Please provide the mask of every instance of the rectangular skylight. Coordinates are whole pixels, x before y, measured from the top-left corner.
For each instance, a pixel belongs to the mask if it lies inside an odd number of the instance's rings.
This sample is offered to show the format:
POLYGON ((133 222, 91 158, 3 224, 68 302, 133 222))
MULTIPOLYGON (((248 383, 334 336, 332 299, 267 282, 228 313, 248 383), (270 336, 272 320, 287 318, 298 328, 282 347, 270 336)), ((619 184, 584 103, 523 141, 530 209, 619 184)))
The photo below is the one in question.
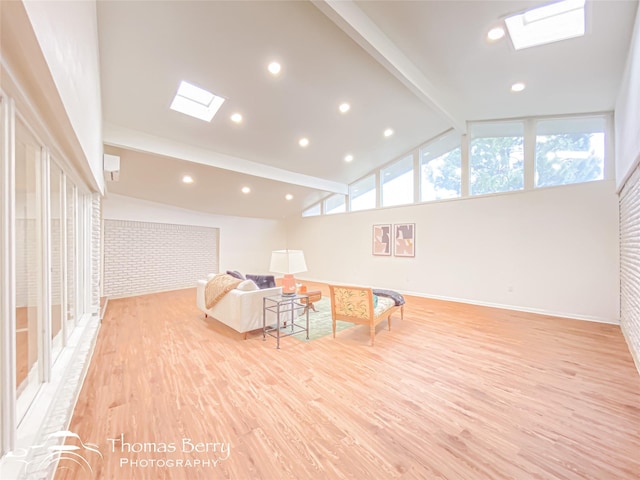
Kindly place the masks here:
POLYGON ((513 46, 517 50, 550 43, 585 35, 585 0, 565 0, 530 10, 507 18, 505 21, 513 46))
POLYGON ((225 100, 224 98, 215 95, 208 91, 191 84, 185 81, 182 81, 170 107, 172 110, 180 112, 205 121, 210 122, 218 110, 225 100))

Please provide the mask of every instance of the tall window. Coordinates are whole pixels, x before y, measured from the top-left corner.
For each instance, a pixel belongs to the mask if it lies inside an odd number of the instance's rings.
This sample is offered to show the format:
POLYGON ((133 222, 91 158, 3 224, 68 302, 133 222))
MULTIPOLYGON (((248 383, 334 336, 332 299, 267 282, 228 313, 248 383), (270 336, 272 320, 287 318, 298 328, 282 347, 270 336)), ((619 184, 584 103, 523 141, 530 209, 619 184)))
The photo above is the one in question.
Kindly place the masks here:
POLYGON ((536 128, 535 179, 535 187, 552 186, 602 180, 604 176, 605 138, 606 121, 604 117, 583 117, 546 120, 537 121, 536 128))
POLYGON ((62 221, 63 217, 62 198, 62 171, 55 162, 51 161, 50 168, 50 206, 51 218, 50 222, 51 242, 51 324, 52 348, 52 358, 56 358, 63 346, 63 324, 64 314, 63 291, 64 286, 63 267, 63 228, 62 221))
POLYGON ((470 195, 478 195, 519 190, 524 189, 524 143, 523 138, 524 126, 523 122, 501 122, 499 123, 483 123, 473 125, 471 130, 470 153, 470 195))
POLYGON ((381 170, 382 198, 382 206, 385 207, 413 203, 414 199, 414 178, 413 155, 410 155, 381 170))
MULTIPOLYGON (((0 90, 0 169, 4 172, 8 157, 5 145, 8 136, 6 133, 5 115, 7 111, 7 106, 6 99, 0 90)), ((4 292, 7 287, 5 280, 5 270, 4 255, 0 253, 0 327, 10 320, 5 317, 3 302, 4 292)), ((0 415, 0 457, 2 457, 8 448, 4 443, 5 433, 10 428, 4 425, 4 415, 0 415)), ((5 203, 9 199, 4 195, 8 195, 5 186, 5 181, 7 180, 4 176, 0 178, 0 203, 5 203)), ((7 232, 0 228, 0 250, 4 251, 6 247, 7 232)), ((4 352, 6 348, 6 342, 0 339, 0 355, 4 358, 4 352)), ((0 375, 0 392, 4 391, 4 379, 0 375)), ((0 396, 0 409, 5 408, 3 396, 0 396)), ((4 214, 0 210, 0 222, 4 225, 4 214)))
POLYGON ((350 207, 351 212, 360 210, 373 209, 376 207, 376 195, 375 174, 367 177, 353 184, 349 187, 350 207))
POLYGON ((23 122, 16 118, 15 167, 15 243, 16 307, 16 371, 17 409, 18 421, 22 418, 36 395, 41 381, 40 367, 42 351, 42 343, 40 335, 42 328, 43 297, 42 284, 43 273, 42 264, 42 228, 41 147, 23 122))
POLYGON ((461 193, 461 138, 459 132, 452 132, 420 149, 420 202, 459 197, 461 193))
POLYGON ((345 196, 341 194, 335 194, 330 197, 324 201, 324 210, 325 214, 344 213, 346 210, 345 196))
POLYGON ((66 181, 65 197, 66 217, 66 230, 65 234, 66 252, 66 333, 68 337, 73 329, 77 319, 77 314, 76 309, 77 305, 76 278, 77 242, 76 228, 77 224, 77 194, 76 187, 67 176, 66 181))

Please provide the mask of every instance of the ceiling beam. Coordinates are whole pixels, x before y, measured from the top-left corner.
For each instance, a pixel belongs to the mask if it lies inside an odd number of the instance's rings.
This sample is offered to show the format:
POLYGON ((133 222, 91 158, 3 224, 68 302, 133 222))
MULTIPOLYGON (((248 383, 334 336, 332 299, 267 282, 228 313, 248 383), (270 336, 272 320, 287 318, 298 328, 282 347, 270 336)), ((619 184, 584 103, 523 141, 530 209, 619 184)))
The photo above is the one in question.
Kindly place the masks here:
POLYGON ((312 0, 312 3, 375 59, 415 94, 422 101, 432 108, 448 122, 455 129, 462 133, 466 133, 466 123, 455 103, 454 99, 447 92, 437 88, 425 75, 386 35, 356 4, 353 0, 312 0))
POLYGON ((117 147, 169 157, 254 176, 333 193, 348 194, 348 185, 341 183, 290 171, 197 147, 138 131, 106 123, 103 126, 103 141, 105 145, 117 147))

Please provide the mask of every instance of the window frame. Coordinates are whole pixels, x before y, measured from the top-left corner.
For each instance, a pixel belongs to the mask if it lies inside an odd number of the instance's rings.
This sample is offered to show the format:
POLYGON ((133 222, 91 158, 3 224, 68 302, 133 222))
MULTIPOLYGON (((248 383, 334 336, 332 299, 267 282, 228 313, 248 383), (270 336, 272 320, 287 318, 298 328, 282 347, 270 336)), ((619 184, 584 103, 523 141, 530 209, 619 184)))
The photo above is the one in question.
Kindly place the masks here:
POLYGON ((376 171, 366 176, 349 185, 348 201, 349 207, 349 212, 371 210, 376 209, 378 204, 377 200, 378 196, 378 189, 376 179, 376 171), (373 206, 369 206, 361 208, 354 208, 354 198, 352 192, 355 187, 371 179, 372 188, 367 190, 356 197, 357 198, 363 197, 373 191, 373 206))
POLYGON ((420 146, 418 150, 417 172, 418 182, 418 192, 417 190, 418 203, 427 203, 458 199, 464 196, 463 188, 464 158, 464 140, 462 135, 458 132, 454 130, 449 130, 420 146), (428 199, 423 199, 423 174, 422 170, 424 166, 445 156, 450 154, 456 150, 460 150, 460 161, 459 168, 460 172, 459 179, 459 190, 457 196, 428 199), (448 143, 450 142, 458 146, 448 150, 426 161, 423 161, 423 151, 430 147, 443 143, 448 143))
POLYGON ((411 150, 402 156, 378 169, 379 173, 380 208, 386 208, 411 205, 416 203, 415 195, 416 191, 416 179, 415 156, 415 151, 411 150), (389 184, 393 181, 398 179, 407 174, 407 173, 411 173, 411 191, 410 195, 411 199, 407 202, 389 204, 385 204, 385 194, 384 190, 385 184, 389 184), (410 163, 412 167, 409 171, 400 174, 394 177, 388 182, 385 183, 385 170, 390 169, 404 162, 410 163))
POLYGON ((331 215, 343 213, 347 213, 347 195, 338 193, 335 193, 326 198, 322 202, 322 210, 325 215, 331 215), (341 198, 341 203, 337 204, 342 206, 344 210, 333 211, 329 211, 327 207, 328 202, 333 201, 331 200, 341 198))
MULTIPOLYGON (((529 129, 527 119, 510 119, 506 120, 502 120, 475 122, 469 124, 468 156, 467 189, 468 198, 491 195, 517 192, 526 190, 527 164, 527 149, 530 143, 527 138, 529 129), (509 131, 510 125, 514 126, 520 124, 522 142, 521 146, 522 154, 522 183, 520 188, 509 188, 505 190, 497 190, 474 193, 473 189, 474 185, 472 181, 473 177, 473 156, 472 151, 474 141, 480 139, 517 138, 517 135, 503 135, 497 134, 492 136, 488 135, 482 135, 474 136, 473 131, 474 127, 488 130, 498 127, 496 130, 499 132, 503 130, 499 126, 507 126, 505 131, 509 131)), ((508 161, 511 162, 511 156, 509 156, 508 161)))
MULTIPOLYGON (((613 169, 609 167, 612 156, 612 143, 611 138, 612 134, 611 119, 611 114, 603 113, 594 113, 596 114, 575 115, 544 117, 540 117, 532 119, 533 126, 532 129, 532 147, 531 186, 535 189, 568 186, 607 180, 609 178, 609 174, 613 169), (601 178, 589 180, 542 185, 538 185, 538 157, 537 153, 538 139, 539 134, 538 129, 540 124, 546 122, 570 122, 572 121, 585 122, 598 120, 602 122, 602 132, 598 132, 603 134, 602 163, 602 167, 601 178)), ((562 135, 561 133, 544 134, 547 136, 562 135)), ((591 134, 597 132, 583 132, 583 134, 591 134)))

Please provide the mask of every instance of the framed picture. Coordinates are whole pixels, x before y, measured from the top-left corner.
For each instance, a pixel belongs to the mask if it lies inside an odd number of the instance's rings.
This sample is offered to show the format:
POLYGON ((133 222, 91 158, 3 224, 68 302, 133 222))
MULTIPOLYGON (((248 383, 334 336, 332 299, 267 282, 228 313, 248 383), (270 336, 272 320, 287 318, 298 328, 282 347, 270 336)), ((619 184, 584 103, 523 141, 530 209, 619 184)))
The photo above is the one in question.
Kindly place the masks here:
POLYGON ((379 224, 377 225, 373 225, 372 250, 373 255, 386 256, 391 256, 391 224, 379 224))
POLYGON ((406 223, 404 224, 394 224, 394 255, 398 257, 415 257, 415 224, 411 223, 406 223))

